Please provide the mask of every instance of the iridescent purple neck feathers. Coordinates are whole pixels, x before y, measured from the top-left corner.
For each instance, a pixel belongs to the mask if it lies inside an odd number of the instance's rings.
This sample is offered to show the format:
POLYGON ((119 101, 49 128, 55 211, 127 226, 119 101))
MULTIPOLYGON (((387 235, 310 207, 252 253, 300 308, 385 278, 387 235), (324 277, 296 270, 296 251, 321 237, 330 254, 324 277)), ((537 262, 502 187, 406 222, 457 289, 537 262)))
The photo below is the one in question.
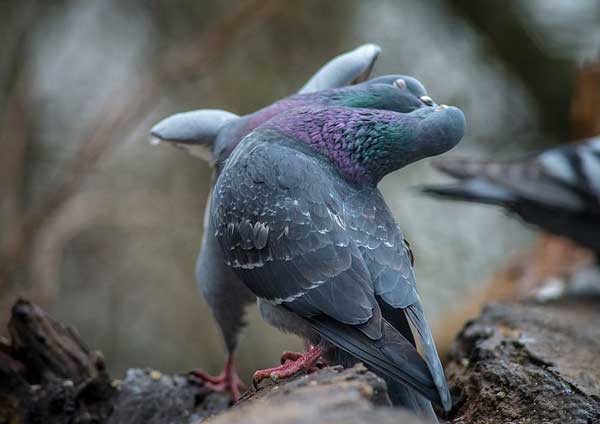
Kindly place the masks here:
POLYGON ((296 108, 304 107, 313 103, 318 104, 327 104, 338 100, 338 96, 337 91, 343 92, 345 89, 334 90, 298 95, 294 95, 276 102, 266 107, 248 115, 246 115, 228 125, 221 131, 215 144, 214 153, 217 161, 226 159, 243 138, 260 125, 277 115, 283 112, 296 108))
POLYGON ((317 152, 329 159, 344 176, 347 180, 359 183, 376 182, 380 179, 379 172, 373 172, 373 165, 379 165, 380 159, 384 157, 386 153, 381 138, 387 135, 386 127, 398 120, 401 114, 395 112, 356 108, 338 107, 309 106, 278 115, 263 125, 289 137, 307 144, 317 152))
POLYGON ((447 151, 459 142, 464 133, 465 122, 463 113, 457 108, 445 106, 422 108, 409 113, 401 113, 385 110, 314 105, 295 109, 277 115, 262 126, 310 146, 317 153, 329 159, 332 163, 347 180, 361 184, 376 183, 387 174, 404 166, 426 157, 437 155, 447 151))

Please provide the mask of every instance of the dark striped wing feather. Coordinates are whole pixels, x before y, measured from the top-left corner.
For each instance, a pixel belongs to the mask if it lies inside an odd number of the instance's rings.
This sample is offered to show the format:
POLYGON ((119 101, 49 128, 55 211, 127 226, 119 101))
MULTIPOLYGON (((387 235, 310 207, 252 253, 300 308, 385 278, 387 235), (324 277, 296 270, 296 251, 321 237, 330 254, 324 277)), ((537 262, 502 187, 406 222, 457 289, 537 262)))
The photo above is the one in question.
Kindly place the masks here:
POLYGON ((600 252, 600 138, 594 138, 582 142, 548 150, 536 155, 510 162, 498 162, 490 161, 480 162, 463 159, 437 161, 436 166, 444 172, 457 178, 458 182, 453 184, 425 187, 426 192, 456 199, 501 205, 515 212, 527 221, 559 235, 568 237, 588 247, 600 252))

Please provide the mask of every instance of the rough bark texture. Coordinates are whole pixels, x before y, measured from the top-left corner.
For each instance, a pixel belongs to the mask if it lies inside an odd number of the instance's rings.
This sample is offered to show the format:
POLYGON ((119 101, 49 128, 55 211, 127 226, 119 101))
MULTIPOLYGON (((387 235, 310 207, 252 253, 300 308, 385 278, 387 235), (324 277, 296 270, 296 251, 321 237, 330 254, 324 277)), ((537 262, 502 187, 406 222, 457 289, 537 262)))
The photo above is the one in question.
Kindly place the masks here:
POLYGON ((454 423, 537 423, 600 423, 600 301, 589 298, 556 301, 548 304, 521 303, 497 304, 486 307, 481 316, 467 324, 456 340, 451 352, 451 360, 446 369, 455 403, 451 416, 454 423))
POLYGON ((89 351, 74 329, 62 325, 51 318, 38 307, 24 300, 19 300, 13 307, 9 328, 10 340, 2 340, 0 344, 0 424, 7 423, 100 423, 119 424, 198 423, 213 415, 219 414, 210 420, 214 423, 304 423, 309 424, 332 423, 371 423, 418 424, 423 422, 407 412, 390 408, 385 383, 360 365, 345 370, 329 367, 310 375, 299 375, 281 383, 266 382, 245 394, 240 402, 229 410, 229 395, 212 392, 180 375, 170 376, 154 370, 130 369, 122 381, 110 379, 100 353, 89 351))
POLYGON ((247 395, 233 408, 210 420, 211 424, 273 423, 308 424, 334 423, 419 424, 424 422, 409 413, 398 409, 390 408, 385 383, 379 378, 360 365, 344 370, 337 367, 329 367, 310 375, 303 375, 277 384, 270 382, 260 386, 256 392, 247 395))
POLYGON ((84 344, 74 329, 56 322, 37 306, 25 300, 19 300, 13 307, 8 327, 11 341, 3 340, 0 346, 0 423, 113 423, 178 423, 193 422, 227 408, 229 403, 228 396, 210 391, 195 384, 189 384, 186 378, 181 376, 165 376, 157 371, 131 369, 123 381, 111 380, 105 368, 102 356, 99 352, 91 352, 84 344))
MULTIPOLYGON (((36 306, 20 299, 13 308, 9 328, 10 340, 0 340, 0 423, 108 423, 112 424, 197 423, 205 420, 217 424, 256 423, 373 423, 418 424, 423 422, 406 412, 388 407, 389 401, 384 382, 361 365, 345 370, 330 366, 310 375, 302 375, 277 383, 267 381, 244 395, 239 403, 230 409, 228 396, 189 382, 184 375, 169 376, 153 370, 130 369, 122 381, 109 379, 101 354, 88 349, 74 330, 55 321, 36 306)), ((526 303, 495 304, 486 308, 479 318, 467 324, 454 343, 447 370, 455 405, 449 417, 454 423, 470 424, 513 423, 600 423, 600 301, 588 297, 544 304, 526 303)))

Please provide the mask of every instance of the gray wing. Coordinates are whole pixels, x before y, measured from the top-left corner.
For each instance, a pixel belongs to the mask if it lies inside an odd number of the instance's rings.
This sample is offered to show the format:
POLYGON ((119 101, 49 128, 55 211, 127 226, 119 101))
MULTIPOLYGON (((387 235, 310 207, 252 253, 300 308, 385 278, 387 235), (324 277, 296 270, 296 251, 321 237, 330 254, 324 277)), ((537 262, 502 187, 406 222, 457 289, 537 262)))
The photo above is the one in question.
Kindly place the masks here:
POLYGON ((225 264, 221 250, 216 239, 211 225, 205 225, 201 248, 196 262, 196 279, 198 287, 209 306, 222 334, 228 354, 233 354, 237 347, 239 335, 242 329, 246 325, 245 314, 246 307, 251 303, 256 302, 256 298, 242 282, 237 274, 225 264))
POLYGON ((469 201, 501 205, 515 212, 527 221, 559 235, 569 237, 595 250, 600 251, 600 173, 600 138, 594 138, 585 142, 548 150, 540 154, 509 162, 478 162, 465 159, 441 160, 436 163, 437 168, 458 179, 457 183, 425 187, 424 191, 435 195, 469 201))
MULTIPOLYGON (((381 301, 392 309, 418 303, 410 261, 401 236, 376 188, 357 189, 348 185, 326 161, 301 150, 299 145, 267 130, 257 130, 240 145, 229 160, 215 188, 213 214, 217 235, 227 261, 240 274, 247 285, 257 296, 283 306, 305 318, 326 339, 359 358, 384 374, 391 374, 431 399, 448 405, 446 398, 436 391, 437 376, 432 377, 428 368, 409 341, 382 316, 381 301), (265 140, 279 136, 276 145, 265 140)), ((448 392, 444 380, 442 394, 448 392)))
POLYGON ((249 136, 228 161, 215 187, 213 216, 217 236, 228 264, 243 273, 244 281, 257 296, 276 304, 285 304, 304 316, 326 314, 347 325, 366 325, 364 331, 374 337, 381 337, 381 321, 371 320, 379 311, 369 272, 359 249, 346 228, 341 190, 348 189, 340 178, 329 178, 327 162, 287 146, 283 142, 273 143, 262 142, 261 137, 273 136, 273 132, 259 130, 249 136))
POLYGON ((381 51, 380 47, 374 44, 365 44, 332 59, 320 68, 299 91, 300 94, 314 92, 332 88, 342 87, 357 82, 361 82, 367 79, 378 56, 381 51))
POLYGON ((407 320, 417 332, 417 338, 425 355, 425 359, 439 394, 443 407, 448 411, 451 406, 451 400, 442 365, 417 292, 412 263, 413 256, 409 246, 395 222, 381 194, 376 190, 370 197, 355 195, 352 201, 345 203, 355 205, 345 213, 354 240, 358 244, 372 279, 375 291, 385 319, 412 341, 412 336, 407 320))
POLYGON ((475 161, 464 159, 447 159, 434 162, 436 167, 446 173, 462 181, 468 181, 473 190, 484 192, 489 186, 491 203, 495 200, 507 203, 521 199, 549 207, 563 209, 575 212, 593 208, 600 203, 600 138, 595 138, 583 143, 548 150, 540 154, 509 162, 475 161))

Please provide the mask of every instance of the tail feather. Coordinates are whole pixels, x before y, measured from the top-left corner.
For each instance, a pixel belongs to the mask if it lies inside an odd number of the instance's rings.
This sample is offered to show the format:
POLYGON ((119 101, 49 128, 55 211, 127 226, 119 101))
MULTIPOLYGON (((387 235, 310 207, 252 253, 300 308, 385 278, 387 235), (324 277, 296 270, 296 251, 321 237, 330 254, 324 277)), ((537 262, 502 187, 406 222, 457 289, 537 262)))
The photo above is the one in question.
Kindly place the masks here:
POLYGON ((434 424, 438 424, 438 420, 430 401, 414 390, 389 378, 384 378, 388 387, 388 392, 391 401, 394 406, 400 406, 412 411, 419 416, 434 424))
POLYGON ((431 163, 434 168, 448 175, 458 179, 468 179, 480 175, 490 163, 489 161, 476 161, 464 158, 443 158, 445 159, 433 160, 431 163))
POLYGON ((310 324, 326 341, 356 357, 382 376, 386 376, 413 389, 429 400, 444 405, 430 373, 428 366, 411 343, 388 323, 383 319, 383 337, 378 341, 373 341, 356 329, 324 316, 308 318, 310 324))
POLYGON ((433 185, 421 187, 421 191, 425 193, 462 200, 497 205, 503 205, 515 201, 515 195, 509 190, 482 179, 474 178, 470 178, 453 184, 441 185, 433 185))
POLYGON ((415 329, 418 335, 418 339, 424 354, 426 362, 438 392, 442 407, 447 411, 451 410, 452 403, 444 372, 435 344, 431 331, 427 322, 421 305, 418 302, 405 309, 406 314, 411 324, 415 329))

